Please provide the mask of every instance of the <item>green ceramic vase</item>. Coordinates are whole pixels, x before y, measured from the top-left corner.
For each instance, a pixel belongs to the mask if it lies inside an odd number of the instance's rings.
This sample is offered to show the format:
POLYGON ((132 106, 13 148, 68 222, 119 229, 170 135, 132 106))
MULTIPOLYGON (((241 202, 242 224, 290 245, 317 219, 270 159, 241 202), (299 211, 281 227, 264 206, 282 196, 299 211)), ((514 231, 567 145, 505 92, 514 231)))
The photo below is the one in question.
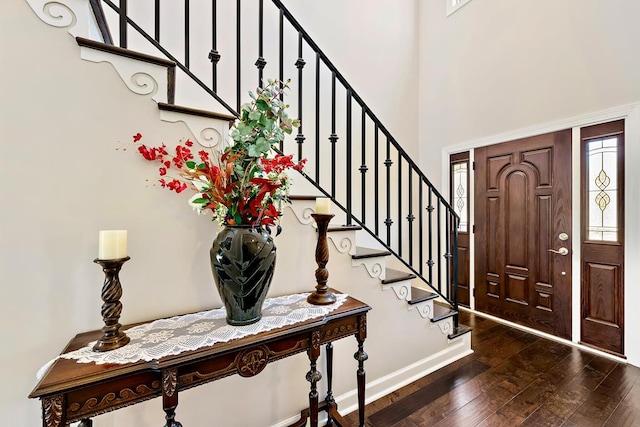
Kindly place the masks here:
POLYGON ((226 225, 219 232, 214 241, 210 251, 211 266, 215 283, 227 313, 227 323, 235 326, 248 325, 259 321, 261 317, 262 306, 270 286, 274 271, 276 258, 276 248, 272 238, 268 232, 260 228, 248 226, 232 226, 226 225))

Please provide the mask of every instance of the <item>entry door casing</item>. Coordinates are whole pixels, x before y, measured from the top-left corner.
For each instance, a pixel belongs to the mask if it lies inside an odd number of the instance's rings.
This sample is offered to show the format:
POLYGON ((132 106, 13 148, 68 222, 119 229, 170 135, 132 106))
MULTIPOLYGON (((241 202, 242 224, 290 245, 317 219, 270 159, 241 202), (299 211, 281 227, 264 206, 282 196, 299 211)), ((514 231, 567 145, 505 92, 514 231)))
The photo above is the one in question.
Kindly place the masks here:
POLYGON ((571 129, 475 149, 475 170, 475 226, 476 267, 475 302, 476 309, 523 325, 567 339, 571 337, 571 129), (564 255, 556 252, 562 248, 566 248, 569 252, 564 255))

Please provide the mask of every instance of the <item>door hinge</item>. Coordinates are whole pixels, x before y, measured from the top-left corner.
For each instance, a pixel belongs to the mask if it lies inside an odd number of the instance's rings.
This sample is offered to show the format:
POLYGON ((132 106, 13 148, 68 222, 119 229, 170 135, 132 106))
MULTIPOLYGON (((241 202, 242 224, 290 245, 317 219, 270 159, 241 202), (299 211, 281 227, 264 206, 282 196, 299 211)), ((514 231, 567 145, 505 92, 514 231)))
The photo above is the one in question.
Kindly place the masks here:
POLYGON ((476 224, 472 225, 472 233, 475 233, 475 225, 476 224))
POLYGON ((472 163, 472 170, 475 170, 476 168, 476 163, 474 160, 472 163))
POLYGON ((475 297, 475 288, 473 288, 472 292, 472 296, 475 297))

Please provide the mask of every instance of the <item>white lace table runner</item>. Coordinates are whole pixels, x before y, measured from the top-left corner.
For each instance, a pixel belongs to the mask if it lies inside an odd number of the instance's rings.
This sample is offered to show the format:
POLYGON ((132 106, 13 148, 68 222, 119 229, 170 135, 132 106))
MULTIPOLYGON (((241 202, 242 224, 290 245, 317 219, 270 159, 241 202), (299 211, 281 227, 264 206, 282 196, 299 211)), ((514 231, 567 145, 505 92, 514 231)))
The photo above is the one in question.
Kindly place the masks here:
POLYGON ((343 304, 347 297, 347 294, 336 294, 337 301, 330 305, 321 306, 309 304, 307 300, 308 292, 266 299, 263 305, 261 321, 245 326, 231 326, 226 323, 226 311, 224 307, 217 309, 163 319, 127 329, 126 334, 132 339, 126 346, 107 352, 94 352, 92 348, 95 341, 80 349, 68 353, 62 354, 39 370, 38 377, 40 378, 57 358, 76 359, 79 363, 114 364, 123 364, 136 362, 140 360, 150 361, 192 350, 252 335, 326 315, 343 304))

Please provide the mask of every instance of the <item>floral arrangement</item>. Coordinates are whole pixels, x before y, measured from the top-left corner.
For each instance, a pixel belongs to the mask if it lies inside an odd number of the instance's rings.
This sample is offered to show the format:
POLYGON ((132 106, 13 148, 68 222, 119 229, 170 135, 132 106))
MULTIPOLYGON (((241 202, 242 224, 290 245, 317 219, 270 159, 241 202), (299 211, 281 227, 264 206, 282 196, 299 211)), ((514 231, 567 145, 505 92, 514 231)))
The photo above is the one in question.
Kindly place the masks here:
POLYGON ((257 94, 248 92, 252 102, 242 105, 240 118, 235 121, 230 132, 232 143, 221 152, 213 149, 201 150, 194 154, 193 142, 189 140, 177 145, 170 155, 165 144, 155 147, 149 147, 141 143, 142 135, 138 133, 133 138, 142 157, 149 161, 159 163, 159 185, 179 194, 189 187, 196 192, 188 201, 199 214, 209 210, 220 224, 259 226, 268 226, 276 225, 281 214, 282 202, 289 202, 290 179, 286 172, 290 169, 302 171, 306 159, 294 163, 292 155, 274 154, 277 147, 294 128, 299 126, 299 121, 290 119, 286 111, 287 105, 280 99, 289 82, 269 80, 265 87, 257 89, 257 94))

